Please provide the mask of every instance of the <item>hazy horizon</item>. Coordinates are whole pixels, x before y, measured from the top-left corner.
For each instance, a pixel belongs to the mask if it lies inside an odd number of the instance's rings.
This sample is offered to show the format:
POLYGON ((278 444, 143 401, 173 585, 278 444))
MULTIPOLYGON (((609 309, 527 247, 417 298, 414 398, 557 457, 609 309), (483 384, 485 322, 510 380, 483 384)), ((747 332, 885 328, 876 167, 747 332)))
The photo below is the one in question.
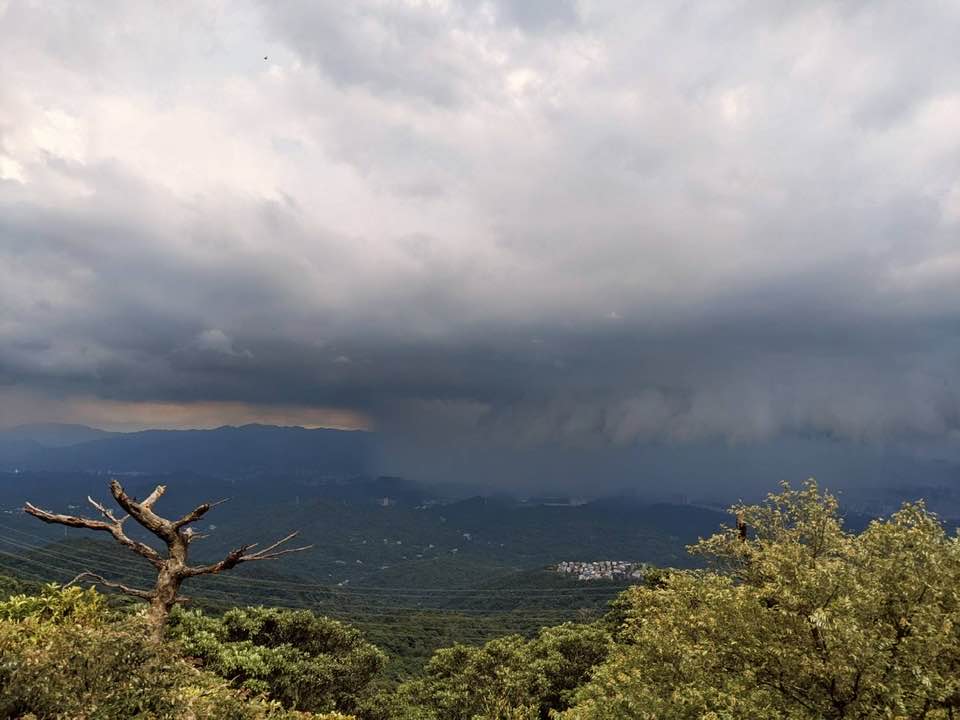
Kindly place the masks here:
POLYGON ((0 2, 0 41, 11 61, 0 67, 0 427, 53 419, 112 428, 215 426, 250 422, 371 429, 386 437, 392 463, 432 477, 460 472, 523 478, 555 472, 558 483, 622 482, 653 461, 683 463, 710 448, 732 448, 745 469, 782 447, 784 472, 821 462, 798 438, 824 437, 853 453, 881 448, 919 461, 960 454, 960 63, 955 48, 960 7, 945 3, 668 4, 611 0, 365 0, 354 3, 207 0, 181 7, 135 3, 0 2))

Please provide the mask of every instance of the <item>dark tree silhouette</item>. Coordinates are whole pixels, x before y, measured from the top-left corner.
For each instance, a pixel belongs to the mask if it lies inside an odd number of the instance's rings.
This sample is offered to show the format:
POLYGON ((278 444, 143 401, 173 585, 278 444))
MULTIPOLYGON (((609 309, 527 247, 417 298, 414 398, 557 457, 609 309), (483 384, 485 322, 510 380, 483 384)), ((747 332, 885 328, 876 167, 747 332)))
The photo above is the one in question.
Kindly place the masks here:
POLYGON ((252 552, 257 543, 245 545, 231 551, 220 562, 193 566, 188 564, 188 550, 193 540, 203 537, 187 526, 202 518, 214 507, 226 501, 202 504, 179 519, 171 520, 157 515, 153 510, 154 503, 166 492, 166 486, 160 485, 145 499, 139 502, 127 494, 117 480, 113 479, 109 486, 114 500, 128 514, 118 519, 111 510, 88 496, 88 500, 104 519, 96 520, 75 516, 52 513, 27 503, 24 508, 25 512, 45 522, 107 532, 120 544, 146 559, 156 570, 157 578, 153 589, 147 590, 129 587, 89 572, 81 573, 72 582, 88 579, 126 594, 150 602, 148 618, 157 636, 161 635, 170 611, 174 605, 186 599, 178 593, 185 579, 202 575, 216 574, 246 562, 276 559, 284 555, 308 549, 312 546, 278 549, 297 536, 296 531, 256 552, 252 552), (162 541, 167 548, 165 556, 152 547, 129 537, 124 531, 124 524, 130 517, 162 541))

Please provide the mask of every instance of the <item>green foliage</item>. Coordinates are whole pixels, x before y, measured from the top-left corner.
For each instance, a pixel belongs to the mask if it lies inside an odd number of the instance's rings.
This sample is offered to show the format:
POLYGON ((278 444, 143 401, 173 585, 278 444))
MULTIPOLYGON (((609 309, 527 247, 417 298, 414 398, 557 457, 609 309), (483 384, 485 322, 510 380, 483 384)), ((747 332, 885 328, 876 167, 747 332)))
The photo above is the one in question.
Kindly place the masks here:
POLYGON ((0 620, 32 625, 38 631, 44 628, 56 627, 68 622, 84 624, 100 620, 105 617, 106 607, 103 596, 92 588, 85 590, 75 586, 62 589, 57 584, 46 584, 37 595, 13 595, 0 604, 0 620))
MULTIPOLYGON (((108 610, 102 597, 94 591, 46 586, 39 596, 14 596, 0 603, 0 717, 67 718, 88 718, 92 720, 128 720, 132 718, 170 720, 188 717, 198 720, 291 720, 321 717, 285 711, 280 705, 235 691, 216 675, 198 670, 179 656, 173 647, 153 641, 143 623, 136 617, 120 617, 108 610)), ((331 715, 326 720, 347 717, 331 715)))
POLYGON ((859 536, 843 531, 835 500, 810 482, 801 490, 786 488, 762 505, 737 507, 755 536, 743 542, 734 528, 698 543, 692 550, 709 558, 721 572, 677 572, 664 579, 661 588, 637 587, 624 594, 628 607, 616 649, 577 695, 577 705, 561 716, 567 720, 596 720, 697 718, 728 719, 750 717, 803 719, 838 718, 948 718, 960 709, 960 545, 922 505, 908 505, 885 521, 875 521, 859 536))
POLYGON ((0 574, 0 599, 5 599, 16 594, 22 594, 31 590, 38 590, 40 586, 38 583, 25 581, 5 574, 0 574))
MULTIPOLYGON (((564 614, 560 615, 522 613, 468 614, 430 610, 417 611, 401 611, 377 616, 370 621, 359 618, 354 624, 363 631, 366 637, 389 655, 388 664, 374 683, 391 686, 421 674, 434 653, 439 649, 459 643, 475 645, 511 634, 532 637, 545 625, 565 620, 564 614)), ((578 623, 598 619, 599 613, 589 611, 578 623)))
POLYGON ((547 717, 550 711, 566 707, 571 694, 586 678, 590 670, 605 657, 609 647, 609 638, 600 626, 566 624, 544 629, 535 639, 527 640, 519 636, 508 636, 491 641, 479 647, 459 645, 437 651, 426 667, 424 677, 402 684, 370 717, 421 718, 433 720, 527 720, 547 717))
POLYGON ((386 656, 374 646, 364 640, 360 632, 342 623, 302 610, 297 611, 258 607, 230 609, 221 617, 208 616, 197 610, 188 611, 177 608, 171 616, 167 636, 180 642, 185 652, 201 661, 203 667, 231 681, 234 686, 266 695, 291 709, 312 711, 351 710, 356 707, 359 695, 385 664, 386 656))
MULTIPOLYGON (((178 609, 173 616, 169 642, 152 642, 136 617, 111 609, 96 592, 47 586, 34 596, 16 595, 0 603, 0 717, 75 718, 233 718, 254 720, 305 718, 297 709, 351 711, 364 720, 730 720, 748 718, 799 720, 863 718, 947 720, 960 715, 960 544, 922 504, 913 504, 855 534, 844 530, 835 499, 811 482, 797 491, 787 486, 762 504, 732 508, 750 528, 746 540, 732 527, 692 546, 709 570, 663 571, 619 596, 602 622, 544 627, 532 637, 512 633, 477 646, 458 644, 434 652, 420 675, 374 695, 371 688, 383 682, 384 655, 352 628, 312 613, 260 608, 233 609, 218 617, 178 609)), ((392 648, 416 626, 420 653, 460 632, 477 637, 510 627, 509 614, 455 618, 456 627, 439 627, 428 613, 400 613, 377 622, 385 646, 392 648)))
MULTIPOLYGON (((188 481, 167 474, 129 478, 130 491, 144 497, 158 484, 172 484, 179 502, 194 506, 211 497, 230 496, 232 502, 217 511, 217 530, 195 550, 211 560, 223 557, 237 537, 270 538, 278 526, 300 528, 302 535, 324 551, 298 555, 295 562, 269 566, 248 565, 234 572, 201 579, 189 590, 192 597, 228 592, 230 605, 278 604, 309 607, 351 621, 358 615, 353 589, 375 587, 484 589, 476 594, 384 595, 384 605, 498 613, 517 609, 515 594, 490 595, 486 590, 524 586, 526 572, 535 573, 561 560, 590 560, 617 558, 674 566, 693 564, 683 546, 714 530, 723 519, 722 513, 686 506, 646 506, 631 500, 590 503, 574 507, 548 507, 501 498, 477 498, 425 506, 404 482, 322 481, 313 475, 253 474, 228 480, 199 475, 188 481), (244 576, 282 580, 293 584, 286 587, 241 582, 244 576), (388 495, 399 502, 384 508, 375 501, 388 495)), ((32 498, 57 508, 85 502, 85 495, 103 493, 102 479, 82 473, 30 472, 0 477, 0 506, 15 507, 32 498)), ((129 552, 105 536, 74 534, 49 550, 74 562, 57 561, 64 573, 51 578, 64 582, 85 569, 138 587, 139 576, 149 576, 150 566, 124 571, 132 562, 129 552), (116 569, 108 557, 120 560, 116 569)), ((597 596, 595 583, 572 605, 569 593, 540 595, 543 607, 562 610, 590 606, 597 596)), ((38 573, 37 561, 51 564, 49 555, 17 551, 26 561, 0 555, 0 565, 26 576, 38 573)), ((48 536, 53 541, 63 536, 43 530, 34 519, 12 516, 3 522, 20 531, 48 536)), ((543 575, 531 586, 564 581, 555 574, 543 575)), ((522 606, 533 608, 528 595, 522 606)))

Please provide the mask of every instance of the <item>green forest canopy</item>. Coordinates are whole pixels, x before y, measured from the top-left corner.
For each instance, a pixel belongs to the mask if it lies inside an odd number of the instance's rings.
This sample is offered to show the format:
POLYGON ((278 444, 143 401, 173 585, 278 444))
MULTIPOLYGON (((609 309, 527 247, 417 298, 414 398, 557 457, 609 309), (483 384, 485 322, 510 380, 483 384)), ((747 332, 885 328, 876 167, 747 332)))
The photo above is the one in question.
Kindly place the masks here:
POLYGON ((736 528, 727 529, 689 548, 709 564, 702 570, 667 570, 619 595, 602 621, 546 627, 531 638, 511 634, 477 646, 459 644, 437 651, 419 674, 394 683, 382 678, 385 654, 348 625, 309 613, 265 608, 234 609, 220 616, 181 610, 176 612, 163 643, 149 641, 135 612, 111 609, 97 592, 51 586, 34 595, 16 594, 0 604, 0 712, 3 716, 130 718, 291 718, 338 712, 366 720, 528 720, 553 717, 566 720, 782 718, 786 719, 853 718, 945 719, 960 716, 960 544, 922 504, 912 504, 854 534, 843 529, 836 499, 810 482, 798 490, 785 486, 761 504, 733 507, 751 529, 744 540, 736 528))

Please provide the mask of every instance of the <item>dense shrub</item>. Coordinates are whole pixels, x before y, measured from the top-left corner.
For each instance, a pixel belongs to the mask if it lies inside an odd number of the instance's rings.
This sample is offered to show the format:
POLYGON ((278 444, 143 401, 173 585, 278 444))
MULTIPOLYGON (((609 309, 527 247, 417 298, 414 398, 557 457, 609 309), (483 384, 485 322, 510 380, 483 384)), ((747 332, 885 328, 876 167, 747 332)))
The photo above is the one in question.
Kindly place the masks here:
POLYGON ((291 709, 312 711, 351 710, 356 707, 359 695, 385 664, 386 656, 374 646, 364 640, 360 632, 340 622, 316 615, 306 610, 287 610, 260 607, 231 609, 220 617, 208 616, 197 610, 176 609, 171 616, 167 635, 181 644, 185 653, 197 659, 203 667, 231 681, 234 686, 265 695, 291 709))
POLYGON ((567 707, 570 696, 587 678, 591 669, 606 657, 609 647, 609 636, 600 626, 565 624, 543 629, 537 637, 527 640, 519 636, 510 636, 497 639, 478 647, 459 645, 437 651, 427 665, 423 677, 403 684, 382 703, 376 712, 368 710, 370 718, 453 720, 481 718, 485 720, 535 720, 548 717, 551 711, 567 707))
POLYGON ((219 677, 199 670, 181 658, 174 647, 153 642, 140 618, 117 616, 108 611, 102 597, 94 591, 48 586, 37 596, 14 596, 0 604, 0 718, 88 718, 92 720, 168 719, 223 720, 288 720, 315 717, 286 711, 281 706, 233 690, 219 677))

